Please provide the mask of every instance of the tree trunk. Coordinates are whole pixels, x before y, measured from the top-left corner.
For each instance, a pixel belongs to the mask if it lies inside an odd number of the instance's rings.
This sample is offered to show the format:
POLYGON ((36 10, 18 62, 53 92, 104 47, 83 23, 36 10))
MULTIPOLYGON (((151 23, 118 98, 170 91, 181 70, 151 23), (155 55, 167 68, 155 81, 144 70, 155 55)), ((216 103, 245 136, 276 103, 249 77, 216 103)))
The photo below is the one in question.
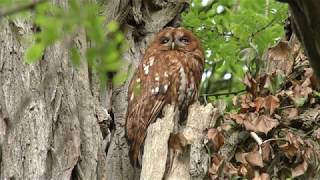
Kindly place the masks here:
MULTIPOLYGON (((47 48, 41 61, 34 65, 28 65, 23 62, 24 52, 29 45, 26 41, 26 36, 32 34, 33 24, 30 17, 17 17, 8 19, 1 19, 0 40, 0 152, 0 179, 7 179, 103 179, 133 179, 134 171, 129 163, 128 156, 128 146, 125 138, 124 124, 125 124, 127 84, 112 89, 112 97, 107 96, 109 92, 100 90, 98 80, 88 69, 84 54, 88 46, 84 30, 80 31, 74 41, 81 51, 82 64, 77 70, 72 66, 65 43, 59 42, 47 48), (113 120, 106 110, 111 108, 113 115, 113 120), (101 130, 110 130, 106 137, 101 130)), ((107 21, 116 20, 120 22, 131 47, 124 55, 126 62, 122 70, 127 71, 130 63, 135 67, 141 58, 148 43, 155 33, 167 25, 174 25, 177 21, 177 16, 185 6, 184 2, 170 2, 159 0, 148 1, 136 0, 107 0, 104 5, 107 21)), ((60 5, 65 5, 67 0, 59 0, 60 5)))
POLYGON ((302 0, 277 0, 279 1, 288 3, 290 8, 290 12, 292 16, 294 29, 295 32, 303 46, 305 51, 309 58, 309 60, 314 71, 318 78, 320 78, 320 60, 319 62, 320 54, 320 19, 318 18, 320 15, 319 7, 320 9, 320 4, 318 0, 310 0, 306 1, 302 0))
MULTIPOLYGON (((121 23, 130 45, 130 48, 124 56, 128 64, 132 63, 134 68, 137 66, 149 42, 153 37, 154 34, 170 23, 170 25, 174 25, 176 18, 184 8, 185 3, 181 2, 167 2, 160 0, 149 1, 133 0, 132 4, 128 1, 109 0, 106 6, 106 16, 110 22, 110 20, 116 20, 121 23), (152 7, 157 7, 157 9, 151 8, 152 7)), ((128 146, 125 137, 125 122, 127 102, 127 94, 128 80, 125 85, 113 89, 112 103, 112 111, 114 114, 115 130, 108 150, 107 159, 107 171, 108 179, 132 179, 135 175, 135 179, 139 178, 139 172, 134 170, 129 163, 128 150, 128 146)), ((127 71, 126 66, 123 70, 127 71)))

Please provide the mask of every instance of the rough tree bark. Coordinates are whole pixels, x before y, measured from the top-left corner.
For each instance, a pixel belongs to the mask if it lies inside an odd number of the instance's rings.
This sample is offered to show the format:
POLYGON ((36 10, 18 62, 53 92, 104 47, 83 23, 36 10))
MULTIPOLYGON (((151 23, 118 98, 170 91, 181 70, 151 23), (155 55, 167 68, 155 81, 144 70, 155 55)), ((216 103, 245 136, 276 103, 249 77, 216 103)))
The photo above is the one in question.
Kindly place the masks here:
MULTIPOLYGON (((110 20, 116 20, 121 23, 127 38, 131 45, 129 50, 125 55, 125 59, 136 68, 148 44, 153 37, 153 35, 167 25, 175 25, 179 15, 184 8, 185 4, 183 1, 165 1, 161 0, 145 1, 140 0, 126 1, 111 0, 106 2, 106 17, 110 20)), ((134 171, 129 163, 128 152, 128 148, 125 137, 124 125, 125 125, 127 86, 127 84, 121 87, 113 89, 112 103, 112 110, 114 114, 115 126, 114 134, 108 150, 107 161, 108 162, 107 169, 107 174, 110 179, 133 179, 133 175, 137 180, 139 177, 139 172, 134 172, 134 171)))
POLYGON ((206 133, 207 128, 212 126, 216 121, 219 116, 218 109, 213 108, 212 103, 202 107, 198 102, 189 107, 187 120, 185 125, 181 125, 179 128, 179 133, 176 135, 171 135, 174 131, 176 113, 173 106, 166 106, 163 111, 164 118, 159 119, 154 123, 149 126, 144 148, 144 152, 142 166, 141 179, 145 179, 160 180, 164 179, 171 180, 187 180, 191 179, 196 180, 202 180, 208 174, 209 161, 209 156, 204 147, 204 143, 207 136, 206 133), (166 169, 168 154, 172 159, 172 164, 170 169, 166 169), (170 147, 168 152, 168 146, 170 147))
MULTIPOLYGON (((2 155, 1 164, 1 179, 69 179, 73 176, 85 179, 103 179, 103 173, 99 174, 100 168, 105 162, 106 156, 102 147, 102 137, 96 116, 100 107, 97 97, 93 95, 89 77, 87 64, 83 63, 76 72, 72 66, 64 43, 57 43, 47 49, 40 63, 33 65, 26 65, 23 60, 24 53, 28 45, 23 39, 32 32, 32 24, 30 17, 25 19, 17 18, 3 19, 1 23, 0 36, 0 80, 1 84, 0 95, 0 109, 1 135, 0 142, 2 155)), ((74 40, 82 51, 87 45, 84 31, 79 31, 78 35, 74 40)), ((107 119, 106 113, 100 118, 107 119)))
POLYGON ((294 30, 303 46, 307 55, 316 75, 320 78, 320 60, 319 62, 320 56, 320 19, 318 18, 320 15, 320 4, 318 0, 277 0, 283 2, 288 2, 293 21, 294 30))
MULTIPOLYGON (((41 61, 34 65, 26 65, 23 61, 24 53, 29 44, 25 42, 25 37, 33 33, 33 24, 30 17, 14 17, 16 18, 1 19, 0 38, 0 179, 7 179, 114 179, 133 179, 133 170, 128 161, 128 148, 124 135, 124 129, 126 106, 127 83, 122 86, 113 88, 111 98, 108 92, 101 92, 96 78, 90 72, 86 63, 82 63, 79 69, 75 70, 72 66, 65 43, 59 42, 47 48, 41 61), (111 130, 107 136, 103 135, 102 129, 111 130), (113 118, 107 113, 108 109, 112 110, 113 118), (102 124, 107 125, 104 129, 102 124)), ((125 56, 126 64, 122 69, 127 72, 130 62, 135 68, 152 36, 165 26, 177 23, 177 16, 185 7, 185 1, 176 1, 154 0, 150 1, 134 0, 107 0, 102 1, 107 21, 115 20, 119 21, 131 46, 125 56)), ((85 62, 84 49, 89 45, 86 40, 85 32, 80 30, 77 36, 73 41, 81 50, 83 62, 85 62)), ((64 6, 68 0, 51 0, 64 6)))

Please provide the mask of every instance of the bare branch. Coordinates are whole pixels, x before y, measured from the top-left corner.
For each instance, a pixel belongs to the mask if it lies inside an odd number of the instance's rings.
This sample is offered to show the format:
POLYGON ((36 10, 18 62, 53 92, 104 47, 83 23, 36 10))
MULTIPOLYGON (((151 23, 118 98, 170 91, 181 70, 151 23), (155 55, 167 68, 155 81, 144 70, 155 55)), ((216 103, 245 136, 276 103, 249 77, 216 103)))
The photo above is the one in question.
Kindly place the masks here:
POLYGON ((220 93, 215 93, 201 94, 200 96, 206 97, 209 96, 219 96, 232 95, 236 95, 247 91, 245 90, 241 90, 232 92, 220 93))

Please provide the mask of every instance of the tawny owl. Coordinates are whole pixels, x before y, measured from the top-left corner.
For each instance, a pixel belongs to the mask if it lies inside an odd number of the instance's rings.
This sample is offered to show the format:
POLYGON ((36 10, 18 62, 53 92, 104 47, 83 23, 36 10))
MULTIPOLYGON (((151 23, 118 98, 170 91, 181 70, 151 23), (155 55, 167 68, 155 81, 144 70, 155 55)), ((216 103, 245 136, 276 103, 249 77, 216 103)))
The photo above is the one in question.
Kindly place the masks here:
POLYGON ((195 35, 189 30, 182 28, 175 28, 169 27, 159 32, 145 53, 143 58, 135 72, 129 86, 128 95, 128 106, 126 124, 126 135, 130 146, 129 155, 132 165, 139 168, 141 164, 141 151, 146 135, 148 126, 154 122, 166 104, 173 104, 181 112, 186 112, 189 105, 197 99, 198 95, 198 88, 201 80, 204 64, 204 54, 199 41, 195 35))

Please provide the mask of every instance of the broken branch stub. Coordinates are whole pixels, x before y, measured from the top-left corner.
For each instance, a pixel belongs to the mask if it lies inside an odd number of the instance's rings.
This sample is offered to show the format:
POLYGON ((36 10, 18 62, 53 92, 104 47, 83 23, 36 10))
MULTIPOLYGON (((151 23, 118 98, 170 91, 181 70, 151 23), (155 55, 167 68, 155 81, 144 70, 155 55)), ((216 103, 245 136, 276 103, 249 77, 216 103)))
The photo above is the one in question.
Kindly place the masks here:
POLYGON ((166 166, 166 162, 168 151, 168 142, 170 135, 174 128, 174 120, 175 114, 173 105, 167 105, 163 110, 164 118, 159 119, 148 127, 147 136, 145 141, 143 157, 142 165, 142 169, 140 177, 141 180, 147 180, 151 179, 156 180, 161 180, 164 176, 166 166))
POLYGON ((202 179, 207 174, 209 157, 204 148, 204 140, 206 135, 205 130, 209 128, 210 124, 217 119, 218 116, 213 115, 219 112, 210 104, 202 107, 198 102, 190 106, 186 125, 180 128, 179 132, 190 146, 185 146, 182 152, 174 154, 172 166, 166 175, 166 165, 168 154, 168 141, 171 133, 173 132, 175 124, 175 113, 172 106, 167 106, 164 110, 164 117, 151 125, 148 129, 148 134, 145 142, 141 178, 139 179, 148 179, 159 180, 164 178, 167 179, 202 179))

